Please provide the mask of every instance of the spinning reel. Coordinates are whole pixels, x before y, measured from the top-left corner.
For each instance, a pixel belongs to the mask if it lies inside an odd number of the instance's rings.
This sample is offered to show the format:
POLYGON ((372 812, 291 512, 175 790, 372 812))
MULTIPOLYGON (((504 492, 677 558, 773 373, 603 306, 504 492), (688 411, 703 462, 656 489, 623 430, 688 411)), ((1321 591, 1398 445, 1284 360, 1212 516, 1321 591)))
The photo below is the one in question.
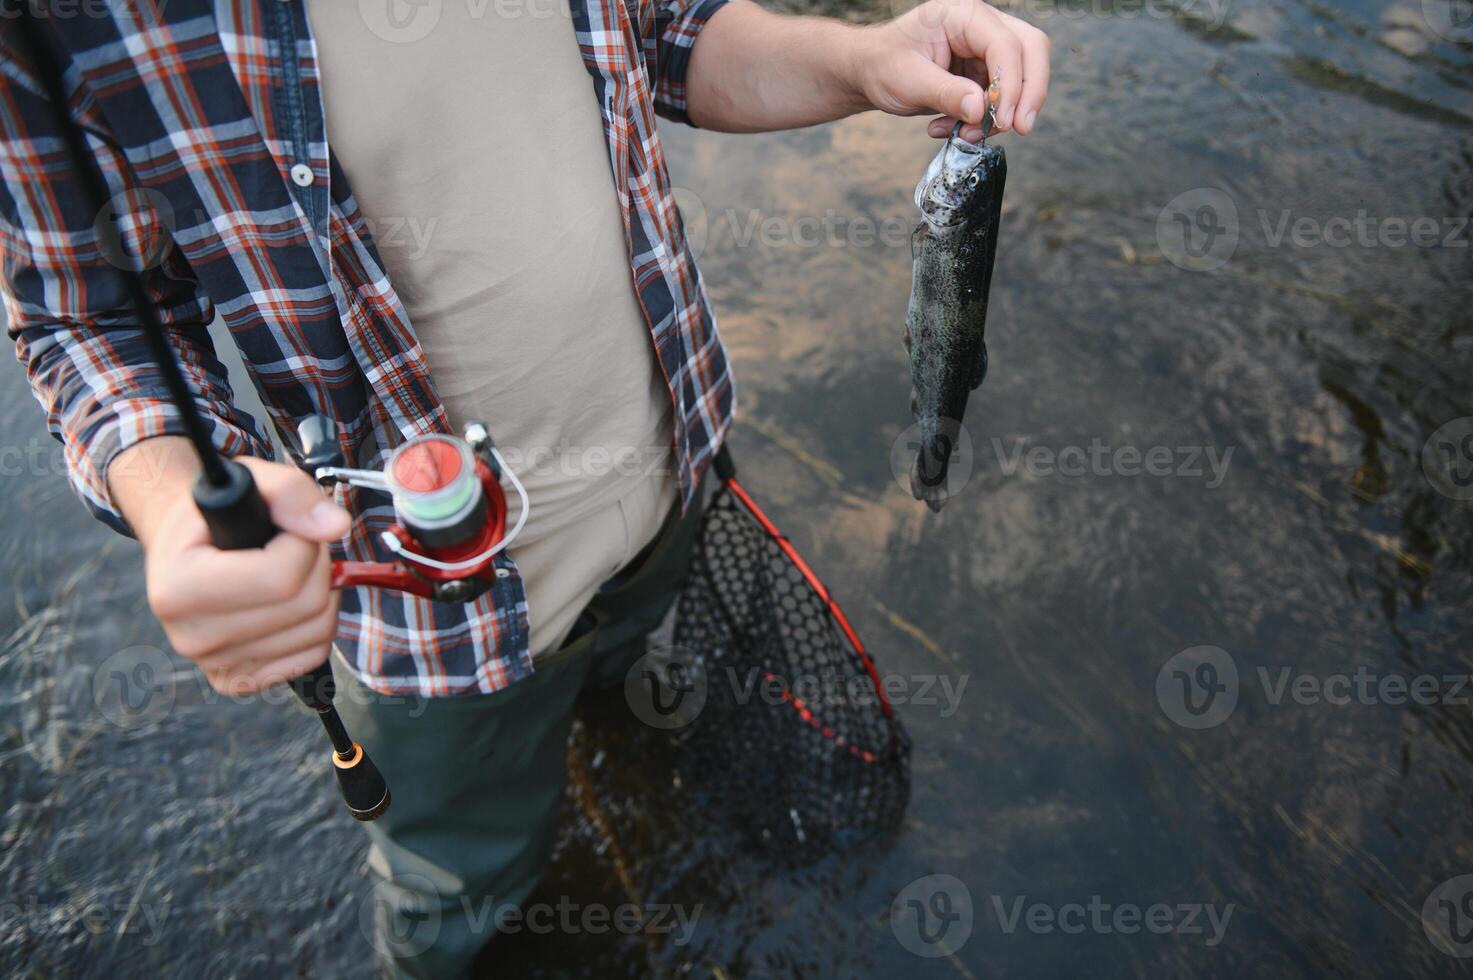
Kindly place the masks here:
POLYGON ((474 421, 466 426, 463 439, 441 434, 415 436, 395 449, 381 470, 345 468, 334 422, 316 414, 300 423, 297 431, 302 447, 301 466, 324 487, 345 484, 392 495, 397 523, 382 535, 382 542, 399 560, 394 562, 333 561, 333 587, 370 586, 397 590, 443 602, 472 602, 487 591, 497 578, 494 560, 522 530, 529 512, 526 490, 495 447, 485 424, 474 421), (507 501, 499 481, 503 473, 518 493, 522 505, 515 526, 507 533, 507 501))

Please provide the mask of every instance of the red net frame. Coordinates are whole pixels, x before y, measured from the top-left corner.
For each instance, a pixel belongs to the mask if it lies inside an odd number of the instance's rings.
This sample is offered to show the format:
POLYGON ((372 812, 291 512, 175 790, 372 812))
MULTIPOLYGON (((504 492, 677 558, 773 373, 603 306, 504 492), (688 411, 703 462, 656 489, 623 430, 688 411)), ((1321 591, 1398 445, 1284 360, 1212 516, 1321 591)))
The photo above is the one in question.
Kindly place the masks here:
POLYGON ((737 480, 728 460, 718 458, 717 470, 724 480, 705 511, 687 585, 677 606, 674 642, 705 682, 706 700, 697 718, 682 731, 678 766, 683 784, 710 813, 783 862, 800 865, 897 829, 909 799, 911 742, 886 695, 877 667, 840 605, 809 564, 737 480))

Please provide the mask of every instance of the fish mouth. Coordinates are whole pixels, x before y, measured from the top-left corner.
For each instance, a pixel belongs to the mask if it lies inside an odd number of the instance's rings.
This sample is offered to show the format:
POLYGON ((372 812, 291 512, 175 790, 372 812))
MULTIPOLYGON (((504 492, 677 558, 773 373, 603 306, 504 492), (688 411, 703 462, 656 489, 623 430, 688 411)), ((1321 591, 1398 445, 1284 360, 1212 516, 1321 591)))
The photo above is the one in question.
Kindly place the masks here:
POLYGON ((914 193, 914 202, 928 224, 938 232, 948 231, 961 224, 962 209, 974 185, 971 180, 981 167, 984 158, 985 140, 973 143, 960 137, 958 127, 929 164, 914 193))

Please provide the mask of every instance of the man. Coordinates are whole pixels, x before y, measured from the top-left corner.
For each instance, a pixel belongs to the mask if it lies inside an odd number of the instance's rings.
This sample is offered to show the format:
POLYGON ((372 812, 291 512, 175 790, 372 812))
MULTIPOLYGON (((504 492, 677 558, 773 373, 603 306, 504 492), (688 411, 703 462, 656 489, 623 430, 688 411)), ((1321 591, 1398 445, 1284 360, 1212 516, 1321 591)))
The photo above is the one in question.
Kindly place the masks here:
POLYGON ((15 32, 0 22, 0 230, 8 327, 86 506, 143 545, 149 603, 174 646, 225 693, 248 694, 333 658, 346 720, 395 788, 394 807, 369 830, 385 897, 442 909, 435 944, 397 943, 387 922, 381 950, 402 975, 461 975, 490 936, 463 909, 523 901, 538 879, 551 842, 573 699, 584 684, 619 677, 672 600, 695 527, 702 476, 732 420, 732 385, 723 349, 670 192, 654 114, 723 131, 758 131, 810 125, 872 108, 903 115, 938 113, 929 133, 976 135, 994 81, 999 128, 1030 133, 1046 96, 1049 48, 1043 33, 976 0, 935 0, 873 28, 769 13, 747 0, 599 0, 515 5, 446 0, 400 9, 394 0, 110 0, 107 11, 32 4, 65 75, 71 115, 83 128, 131 237, 120 245, 86 206, 15 32), (229 329, 278 432, 291 446, 296 421, 313 412, 335 420, 350 465, 373 465, 407 437, 484 419, 527 483, 530 519, 486 596, 463 606, 373 589, 330 590, 330 555, 371 561, 393 510, 382 496, 340 490, 334 504, 296 467, 274 463, 267 435, 236 407, 205 328, 217 314, 229 329), (115 266, 136 260, 218 446, 248 463, 282 533, 258 552, 215 551, 188 492, 197 464, 147 355, 115 266))

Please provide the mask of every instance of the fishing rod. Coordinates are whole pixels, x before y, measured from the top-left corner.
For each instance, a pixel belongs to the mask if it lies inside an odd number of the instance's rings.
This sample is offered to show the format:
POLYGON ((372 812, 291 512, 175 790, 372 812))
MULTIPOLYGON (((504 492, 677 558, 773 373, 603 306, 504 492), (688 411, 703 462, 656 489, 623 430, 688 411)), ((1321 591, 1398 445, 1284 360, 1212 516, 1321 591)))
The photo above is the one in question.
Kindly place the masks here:
MULTIPOLYGON (((383 544, 399 559, 394 562, 333 561, 332 587, 377 586, 448 602, 472 602, 508 573, 495 568, 495 558, 523 528, 529 511, 526 491, 494 445, 482 423, 467 425, 464 440, 437 433, 412 437, 395 450, 382 471, 345 468, 336 423, 315 414, 301 421, 297 433, 302 449, 302 465, 323 486, 345 484, 392 494, 398 522, 382 535, 383 544), (520 497, 521 509, 515 528, 506 532, 506 500, 498 479, 505 472, 520 497)), ((278 532, 248 468, 217 451, 136 268, 114 266, 124 281, 148 349, 200 461, 202 471, 191 491, 215 547, 225 550, 263 548, 278 532)), ((367 822, 383 814, 391 802, 388 784, 361 746, 352 740, 334 706, 335 684, 328 662, 290 681, 298 698, 318 716, 332 744, 332 765, 346 806, 354 818, 367 822)), ((107 212, 111 196, 78 124, 69 117, 61 68, 47 46, 25 0, 0 0, 33 58, 39 83, 53 110, 58 131, 90 205, 99 216, 107 212)))

